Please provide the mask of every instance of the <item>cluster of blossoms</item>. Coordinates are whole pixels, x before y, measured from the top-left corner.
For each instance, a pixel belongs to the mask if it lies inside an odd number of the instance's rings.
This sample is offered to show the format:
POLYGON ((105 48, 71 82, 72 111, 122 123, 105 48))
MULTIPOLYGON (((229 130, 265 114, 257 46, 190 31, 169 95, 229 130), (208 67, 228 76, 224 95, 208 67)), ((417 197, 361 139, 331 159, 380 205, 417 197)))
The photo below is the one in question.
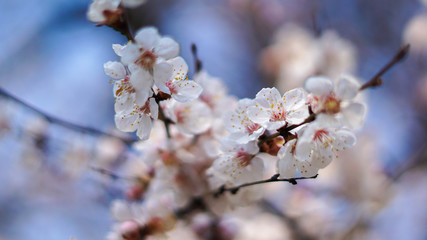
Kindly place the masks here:
POLYGON ((260 61, 264 71, 275 79, 279 90, 289 89, 301 86, 306 79, 311 76, 320 75, 336 79, 343 73, 353 73, 356 65, 356 53, 355 48, 352 43, 340 36, 334 30, 328 30, 322 31, 321 35, 316 36, 311 32, 304 28, 293 24, 287 24, 280 29, 275 35, 273 44, 263 50, 260 61))
POLYGON ((109 236, 110 240, 154 238, 165 235, 178 224, 180 210, 192 205, 196 199, 207 211, 218 215, 209 228, 215 227, 215 234, 227 236, 223 239, 234 239, 231 229, 218 227, 218 218, 224 211, 253 202, 262 196, 260 186, 249 187, 230 193, 226 192, 231 188, 263 179, 265 172, 264 162, 267 156, 273 156, 277 163, 277 173, 279 178, 313 177, 336 157, 337 153, 355 144, 356 139, 351 130, 360 127, 364 120, 365 106, 355 100, 361 86, 353 76, 343 76, 336 81, 323 77, 312 77, 306 80, 305 87, 289 90, 282 95, 276 88, 265 88, 259 91, 255 98, 237 100, 228 94, 221 80, 211 76, 203 70, 196 72, 193 81, 188 78, 188 65, 179 55, 179 46, 172 38, 160 36, 156 28, 146 27, 137 32, 134 40, 125 45, 113 44, 113 50, 121 58, 121 62, 108 62, 104 64, 105 73, 113 79, 117 128, 125 132, 135 132, 142 141, 135 144, 135 149, 141 153, 138 164, 132 163, 127 173, 135 180, 125 195, 130 200, 144 200, 140 203, 115 202, 113 212, 118 222, 109 236))

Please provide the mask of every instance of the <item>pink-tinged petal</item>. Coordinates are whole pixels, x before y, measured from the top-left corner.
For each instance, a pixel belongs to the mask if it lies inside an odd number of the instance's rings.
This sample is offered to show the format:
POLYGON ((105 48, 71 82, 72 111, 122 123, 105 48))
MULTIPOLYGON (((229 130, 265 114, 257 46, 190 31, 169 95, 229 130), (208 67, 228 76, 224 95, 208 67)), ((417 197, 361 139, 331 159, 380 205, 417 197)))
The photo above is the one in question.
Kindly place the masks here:
POLYGON ((365 115, 366 109, 365 105, 364 105, 360 103, 351 103, 346 107, 341 110, 343 124, 348 127, 353 129, 360 128, 363 124, 365 120, 365 115))
POLYGON ((153 85, 154 81, 153 80, 153 76, 147 71, 143 69, 138 69, 137 71, 133 71, 130 77, 130 82, 134 88, 138 91, 147 91, 151 89, 153 85))
POLYGON ((125 78, 126 72, 126 71, 122 63, 109 61, 104 64, 104 70, 105 74, 109 76, 114 79, 121 79, 125 78))
POLYGON ((339 129, 341 130, 336 131, 336 138, 334 142, 333 143, 333 148, 338 150, 339 151, 344 150, 347 148, 353 147, 356 143, 356 137, 353 132, 343 129, 339 129))
POLYGON ((153 70, 154 80, 155 84, 159 89, 159 90, 168 94, 170 94, 170 90, 166 85, 167 81, 168 82, 172 75, 172 71, 173 69, 172 65, 171 65, 165 61, 159 61, 154 65, 153 70))
POLYGON ((170 59, 178 56, 180 50, 179 45, 175 40, 169 37, 164 37, 160 39, 157 45, 154 50, 157 55, 165 59, 170 59))
POLYGON ((258 105, 251 107, 248 108, 248 118, 252 121, 256 123, 260 124, 264 126, 269 122, 270 118, 270 116, 269 112, 266 111, 266 109, 258 105))
POLYGON ((347 75, 342 75, 338 81, 337 88, 335 92, 338 99, 345 100, 350 100, 354 98, 355 98, 359 91, 361 85, 353 76, 347 75))
POLYGON ((283 97, 284 107, 286 110, 287 111, 295 110, 299 109, 303 107, 306 107, 306 94, 303 88, 297 88, 286 92, 283 97))
POLYGON ((135 40, 144 50, 153 50, 154 48, 158 43, 160 39, 160 36, 157 29, 154 27, 144 27, 136 33, 135 40))
POLYGON ((151 118, 156 119, 154 120, 158 119, 159 106, 154 98, 150 98, 149 101, 149 107, 150 111, 151 115, 150 113, 151 118))
POLYGON ((149 137, 151 132, 152 126, 152 122, 151 118, 147 115, 143 114, 140 120, 140 123, 138 124, 137 135, 141 140, 147 140, 149 137))
POLYGON ((133 111, 127 111, 129 112, 125 112, 117 113, 115 116, 115 123, 117 128, 122 131, 127 132, 132 132, 136 130, 137 129, 137 125, 135 124, 138 119, 139 115, 132 112, 133 111))
POLYGON ((275 88, 262 88, 257 94, 255 100, 259 105, 265 108, 272 108, 276 106, 281 100, 282 97, 279 91, 275 88))
POLYGON ((284 146, 279 149, 278 155, 277 168, 278 172, 282 178, 291 178, 295 176, 296 170, 296 161, 295 157, 292 152, 292 149, 295 143, 295 140, 291 140, 284 146))
POLYGON ((334 158, 334 153, 330 145, 319 143, 318 144, 318 145, 314 151, 313 150, 313 155, 311 160, 311 164, 315 167, 319 168, 323 168, 330 164, 334 158))
POLYGON ((199 84, 194 81, 188 80, 184 80, 186 81, 181 81, 175 84, 176 90, 175 94, 173 91, 172 96, 176 101, 182 102, 186 102, 191 101, 199 97, 203 90, 199 84))
POLYGON ((139 106, 144 106, 149 97, 152 95, 152 91, 151 89, 147 89, 149 90, 137 91, 135 94, 135 104, 139 106))
POLYGON ((305 81, 304 88, 309 92, 316 96, 323 96, 328 95, 333 92, 334 87, 333 83, 330 79, 325 77, 318 76, 316 77, 311 77, 309 78, 305 81))

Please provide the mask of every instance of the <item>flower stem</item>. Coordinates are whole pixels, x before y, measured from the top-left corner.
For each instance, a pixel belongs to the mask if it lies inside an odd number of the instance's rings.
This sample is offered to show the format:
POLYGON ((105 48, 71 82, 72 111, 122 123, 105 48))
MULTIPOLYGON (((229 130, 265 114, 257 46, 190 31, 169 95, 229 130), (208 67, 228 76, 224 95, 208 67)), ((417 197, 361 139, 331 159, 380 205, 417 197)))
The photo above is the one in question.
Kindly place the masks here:
POLYGON ((74 131, 96 135, 102 135, 119 139, 126 144, 129 145, 138 140, 136 138, 119 136, 109 133, 90 127, 80 125, 63 120, 46 113, 43 111, 31 105, 11 94, 4 89, 0 88, 0 95, 12 100, 17 103, 37 113, 42 116, 50 123, 57 124, 74 131))
POLYGON ((367 82, 361 86, 360 91, 370 88, 376 87, 382 85, 383 82, 381 78, 382 76, 383 75, 395 65, 401 61, 405 59, 405 58, 409 52, 410 45, 408 44, 404 46, 403 46, 387 64, 375 75, 367 82))
POLYGON ((224 185, 221 186, 214 194, 215 197, 217 197, 224 193, 228 191, 229 192, 233 194, 235 194, 242 188, 255 185, 267 183, 272 182, 288 182, 292 184, 292 185, 296 185, 297 184, 297 180, 312 179, 317 178, 318 174, 314 176, 310 177, 302 177, 292 178, 282 179, 278 178, 280 174, 276 174, 274 175, 268 179, 257 181, 251 182, 228 188, 224 185))

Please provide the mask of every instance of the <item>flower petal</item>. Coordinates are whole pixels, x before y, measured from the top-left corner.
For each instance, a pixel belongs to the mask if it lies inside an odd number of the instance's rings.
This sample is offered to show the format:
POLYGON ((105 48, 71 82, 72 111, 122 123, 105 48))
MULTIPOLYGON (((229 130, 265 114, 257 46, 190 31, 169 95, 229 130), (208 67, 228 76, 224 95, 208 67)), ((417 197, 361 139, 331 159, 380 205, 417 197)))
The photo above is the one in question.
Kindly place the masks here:
POLYGON ((291 140, 284 145, 286 146, 281 147, 278 153, 277 169, 281 177, 286 178, 291 178, 295 176, 296 172, 296 162, 295 157, 292 152, 292 149, 295 143, 295 140, 291 140))
POLYGON ((131 111, 126 111, 128 112, 124 112, 116 113, 115 118, 115 123, 117 128, 122 131, 127 132, 132 132, 136 130, 137 126, 135 123, 137 120, 138 119, 139 115, 134 113, 131 111))
POLYGON ((172 96, 176 101, 182 102, 186 102, 191 101, 199 97, 203 90, 201 86, 197 83, 195 81, 189 80, 185 80, 187 81, 182 81, 178 83, 176 83, 176 93, 173 93, 172 96))
POLYGON ((355 98, 359 91, 361 85, 360 84, 353 76, 348 75, 344 75, 340 77, 340 78, 337 85, 336 94, 337 97, 342 100, 350 100, 354 98, 355 98))
POLYGON ((281 98, 282 98, 280 93, 277 89, 273 87, 274 88, 264 88, 259 91, 256 96, 255 101, 260 105, 265 108, 273 108, 277 103, 281 102, 281 98))
POLYGON ((172 75, 173 66, 168 63, 169 62, 163 61, 159 61, 161 62, 156 63, 153 68, 154 81, 156 86, 163 92, 170 94, 170 89, 166 86, 166 82, 168 82, 172 75))
POLYGON ((363 124, 365 120, 365 114, 366 110, 365 105, 364 105, 360 103, 351 103, 351 104, 341 110, 343 124, 348 127, 353 129, 360 128, 363 124))
POLYGON ((308 78, 305 82, 304 87, 308 92, 312 93, 316 96, 321 96, 328 95, 332 92, 333 92, 334 87, 332 82, 329 78, 318 76, 314 77, 312 77, 308 78))
POLYGON ((152 121, 150 117, 148 115, 144 114, 143 114, 140 120, 140 123, 138 124, 137 135, 141 140, 147 140, 149 137, 151 132, 152 126, 152 121))
POLYGON ((104 70, 105 74, 109 76, 114 79, 121 79, 125 78, 126 72, 126 71, 122 63, 118 62, 115 62, 109 61, 104 64, 104 70))
POLYGON ((154 50, 157 54, 159 56, 165 59, 170 59, 178 56, 180 50, 179 48, 179 44, 173 39, 169 37, 164 37, 160 39, 157 45, 154 50))
POLYGON ((158 43, 160 39, 160 36, 156 27, 145 27, 140 30, 136 33, 135 40, 143 49, 148 50, 153 50, 154 48, 158 43))

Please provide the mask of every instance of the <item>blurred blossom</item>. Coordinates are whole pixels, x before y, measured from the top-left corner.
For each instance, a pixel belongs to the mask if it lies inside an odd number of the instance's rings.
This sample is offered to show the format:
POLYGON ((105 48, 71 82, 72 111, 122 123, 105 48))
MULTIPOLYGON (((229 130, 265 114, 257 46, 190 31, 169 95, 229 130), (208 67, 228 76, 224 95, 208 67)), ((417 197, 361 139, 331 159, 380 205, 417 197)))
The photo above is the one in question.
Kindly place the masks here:
POLYGON ((323 75, 335 79, 343 73, 351 73, 355 70, 356 62, 356 54, 354 46, 347 40, 340 37, 337 33, 332 30, 327 30, 323 32, 321 36, 317 37, 307 30, 294 24, 288 24, 281 28, 275 35, 273 44, 265 49, 261 55, 261 63, 265 72, 273 76, 279 89, 281 90, 290 89, 300 86, 309 77, 315 75, 323 75))
POLYGON ((423 13, 425 14, 420 14, 411 19, 407 24, 404 31, 403 37, 403 41, 406 43, 410 43, 414 51, 419 51, 424 52, 427 48, 427 32, 424 30, 427 29, 427 14, 423 13))

